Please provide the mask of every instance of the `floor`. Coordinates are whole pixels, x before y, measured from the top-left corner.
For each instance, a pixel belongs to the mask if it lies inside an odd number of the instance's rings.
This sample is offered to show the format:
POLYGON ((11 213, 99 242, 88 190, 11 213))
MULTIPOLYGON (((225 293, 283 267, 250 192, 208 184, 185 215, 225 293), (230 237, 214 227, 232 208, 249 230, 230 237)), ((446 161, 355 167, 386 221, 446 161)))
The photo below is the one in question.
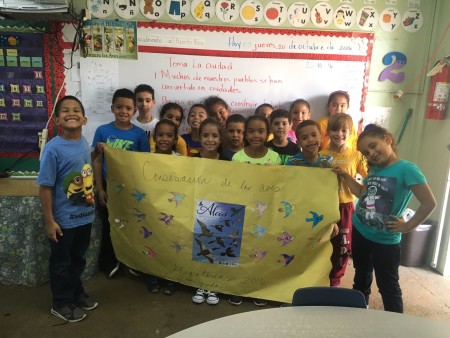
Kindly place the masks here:
MULTIPOLYGON (((97 298, 100 304, 98 308, 89 312, 87 319, 77 323, 66 324, 56 317, 50 314, 50 292, 48 284, 34 288, 19 286, 0 286, 0 336, 5 338, 14 337, 137 337, 165 337, 171 334, 202 322, 241 312, 259 310, 252 302, 247 300, 240 306, 231 306, 224 297, 218 305, 210 306, 206 304, 197 305, 191 302, 192 288, 181 287, 174 296, 147 293, 143 278, 130 275, 126 270, 121 270, 114 279, 108 279, 99 272, 92 278, 85 282, 86 291, 97 298)), ((400 267, 400 273, 405 305, 405 313, 442 320, 450 321, 450 278, 443 277, 435 272, 425 268, 410 268, 400 267)), ((382 309, 381 299, 374 285, 370 305, 370 309, 382 309)), ((350 262, 342 287, 351 287, 353 275, 353 267, 350 262)), ((279 304, 268 304, 267 307, 279 306, 279 304)))

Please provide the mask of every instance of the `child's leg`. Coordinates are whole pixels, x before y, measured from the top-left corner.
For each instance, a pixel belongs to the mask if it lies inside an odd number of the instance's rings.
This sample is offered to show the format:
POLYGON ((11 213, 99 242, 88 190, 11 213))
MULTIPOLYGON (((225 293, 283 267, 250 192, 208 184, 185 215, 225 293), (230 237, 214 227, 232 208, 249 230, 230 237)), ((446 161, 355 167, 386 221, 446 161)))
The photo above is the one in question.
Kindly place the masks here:
POLYGON ((366 300, 366 304, 369 304, 369 298, 371 291, 371 286, 373 279, 373 264, 371 255, 371 246, 372 242, 366 239, 358 232, 356 228, 353 228, 352 235, 352 254, 355 271, 353 289, 361 291, 364 295, 366 300))
POLYGON ((63 236, 57 236, 58 242, 56 242, 49 240, 51 251, 49 261, 49 273, 52 296, 53 308, 59 308, 64 307, 65 305, 73 303, 74 290, 72 274, 70 269, 71 265, 71 247, 74 239, 75 229, 62 229, 63 236))
POLYGON ((84 293, 84 289, 82 285, 81 276, 86 264, 85 254, 88 248, 90 241, 92 224, 88 224, 83 226, 77 227, 75 233, 73 242, 71 250, 71 259, 72 263, 70 267, 74 285, 74 300, 78 296, 84 293))
POLYGON ((110 224, 108 219, 109 215, 107 208, 97 204, 97 209, 99 217, 101 221, 102 227, 102 239, 99 256, 99 266, 100 270, 109 275, 111 271, 116 267, 118 261, 115 255, 110 235, 110 224))
POLYGON ((384 308, 387 311, 403 313, 403 309, 402 292, 399 283, 399 275, 398 271, 400 262, 400 244, 382 245, 384 244, 377 244, 374 246, 373 257, 373 261, 376 279, 379 290, 382 297, 384 308))
POLYGON ((331 239, 331 242, 333 246, 333 252, 331 257, 332 269, 329 276, 330 278, 330 286, 339 286, 341 278, 344 276, 350 253, 351 249, 352 223, 351 219, 353 214, 354 208, 353 203, 340 203, 339 206, 341 219, 337 224, 339 228, 339 234, 331 239))

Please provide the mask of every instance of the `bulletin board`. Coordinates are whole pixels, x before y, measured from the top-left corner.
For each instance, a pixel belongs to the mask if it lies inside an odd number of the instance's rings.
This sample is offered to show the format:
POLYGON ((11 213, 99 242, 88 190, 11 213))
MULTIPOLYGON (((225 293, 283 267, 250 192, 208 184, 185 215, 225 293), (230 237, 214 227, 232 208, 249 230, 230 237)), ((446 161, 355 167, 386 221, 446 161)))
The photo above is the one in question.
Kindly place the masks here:
MULTIPOLYGON (((64 75, 62 62, 63 58, 61 43, 61 24, 56 22, 36 24, 33 28, 27 24, 3 22, 0 26, 0 170, 10 168, 13 173, 19 170, 25 172, 25 176, 34 176, 39 167, 38 156, 39 158, 38 134, 46 125, 53 108, 55 93, 62 87, 64 80, 64 75)), ((55 130, 51 120, 49 124, 49 136, 53 137, 55 130)))
POLYGON ((171 24, 156 22, 138 22, 138 60, 83 58, 80 65, 82 99, 88 113, 90 121, 84 130, 86 138, 91 141, 97 125, 113 120, 109 107, 114 90, 120 87, 134 88, 138 84, 145 83, 154 87, 157 106, 153 109, 156 116, 162 104, 172 101, 178 102, 187 111, 192 104, 203 101, 209 95, 218 95, 228 103, 233 113, 251 114, 259 104, 270 103, 276 108, 288 108, 293 99, 304 98, 310 102, 314 119, 325 115, 326 98, 334 90, 346 90, 351 98, 350 113, 356 122, 361 118, 364 108, 373 42, 373 33, 254 28, 171 24))

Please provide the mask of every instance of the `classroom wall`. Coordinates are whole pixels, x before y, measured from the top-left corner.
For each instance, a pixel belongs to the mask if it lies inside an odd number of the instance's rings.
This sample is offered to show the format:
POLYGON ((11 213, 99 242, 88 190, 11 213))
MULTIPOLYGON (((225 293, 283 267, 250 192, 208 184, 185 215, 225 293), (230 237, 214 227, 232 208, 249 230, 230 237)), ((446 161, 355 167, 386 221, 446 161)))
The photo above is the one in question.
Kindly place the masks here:
MULTIPOLYGON (((445 185, 450 169, 450 150, 446 148, 450 143, 450 111, 447 106, 447 114, 445 120, 425 120, 423 116, 428 98, 428 94, 430 81, 427 81, 424 89, 424 94, 418 98, 417 107, 422 113, 417 124, 418 135, 415 137, 411 135, 410 139, 415 138, 416 147, 410 150, 411 154, 416 154, 417 160, 428 179, 429 184, 437 200, 437 206, 431 218, 438 220, 441 218, 445 218, 443 229, 440 258, 437 267, 438 271, 443 271, 445 259, 449 254, 448 250, 450 234, 450 209, 447 202, 447 215, 441 215, 440 212, 443 207, 443 200, 445 191, 445 185)), ((436 57, 432 59, 432 63, 441 58, 450 55, 450 2, 445 0, 438 0, 436 8, 429 54, 433 52, 445 32, 447 33, 442 41, 441 46, 436 53, 436 57)), ((446 275, 450 274, 448 269, 446 275)))

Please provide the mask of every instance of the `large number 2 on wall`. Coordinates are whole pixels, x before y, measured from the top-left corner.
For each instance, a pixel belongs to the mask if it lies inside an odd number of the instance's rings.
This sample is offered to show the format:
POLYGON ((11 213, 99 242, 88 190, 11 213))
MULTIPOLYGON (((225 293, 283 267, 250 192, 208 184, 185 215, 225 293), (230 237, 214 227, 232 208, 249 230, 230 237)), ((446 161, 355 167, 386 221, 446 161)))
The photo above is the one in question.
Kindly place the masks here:
POLYGON ((392 71, 403 68, 407 61, 407 57, 403 53, 397 52, 390 52, 383 57, 382 61, 384 65, 390 65, 381 72, 379 77, 379 81, 391 80, 393 82, 398 83, 403 81, 405 76, 404 72, 395 73, 392 71))

